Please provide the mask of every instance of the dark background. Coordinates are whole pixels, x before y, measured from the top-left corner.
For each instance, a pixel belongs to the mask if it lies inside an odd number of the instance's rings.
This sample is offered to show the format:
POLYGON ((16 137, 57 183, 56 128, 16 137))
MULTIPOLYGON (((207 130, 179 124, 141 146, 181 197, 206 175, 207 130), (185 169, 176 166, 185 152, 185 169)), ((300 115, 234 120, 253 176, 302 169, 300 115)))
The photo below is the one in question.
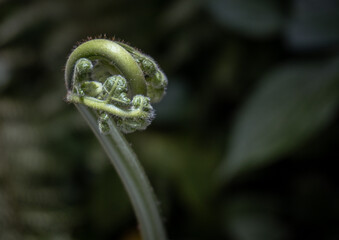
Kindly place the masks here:
POLYGON ((64 102, 65 91, 63 69, 68 55, 77 41, 102 34, 123 40, 151 55, 159 64, 169 79, 167 94, 161 103, 155 105, 157 116, 148 130, 127 135, 154 187, 170 239, 285 240, 315 239, 339 240, 339 215, 338 162, 339 44, 339 1, 333 0, 204 0, 141 1, 121 0, 47 1, 1 0, 0 5, 0 240, 33 240, 110 239, 133 240, 140 239, 135 218, 129 201, 115 172, 93 134, 73 106, 64 102))

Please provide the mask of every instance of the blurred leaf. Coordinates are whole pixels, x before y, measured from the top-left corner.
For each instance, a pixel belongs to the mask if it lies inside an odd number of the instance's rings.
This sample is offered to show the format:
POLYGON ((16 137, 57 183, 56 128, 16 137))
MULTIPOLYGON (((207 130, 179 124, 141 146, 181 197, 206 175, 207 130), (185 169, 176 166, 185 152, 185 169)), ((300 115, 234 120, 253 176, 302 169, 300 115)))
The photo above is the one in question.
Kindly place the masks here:
POLYGON ((255 1, 249 0, 212 0, 207 2, 210 9, 214 17, 222 24, 230 27, 252 36, 257 36, 255 37, 270 35, 277 32, 282 26, 283 20, 282 14, 280 10, 279 1, 265 0, 259 0, 255 1))
POLYGON ((63 6, 59 3, 50 1, 44 1, 42 2, 38 2, 29 6, 25 6, 18 10, 12 15, 7 18, 4 22, 0 23, 0 45, 6 44, 25 32, 32 28, 36 28, 44 24, 51 23, 47 21, 54 20, 60 18, 65 10, 63 6))
POLYGON ((240 111, 230 139, 229 150, 220 169, 221 176, 223 179, 232 177, 237 174, 246 170, 257 168, 276 160, 284 154, 294 149, 302 144, 316 133, 330 121, 338 106, 339 88, 339 60, 331 62, 327 62, 308 64, 303 63, 295 64, 291 64, 277 69, 267 76, 240 111))
POLYGON ((287 28, 287 39, 292 46, 298 48, 302 48, 323 47, 327 45, 337 44, 339 41, 339 30, 338 26, 339 18, 339 1, 335 0, 326 0, 322 1, 312 0, 294 0, 294 8, 292 14, 292 19, 287 28))

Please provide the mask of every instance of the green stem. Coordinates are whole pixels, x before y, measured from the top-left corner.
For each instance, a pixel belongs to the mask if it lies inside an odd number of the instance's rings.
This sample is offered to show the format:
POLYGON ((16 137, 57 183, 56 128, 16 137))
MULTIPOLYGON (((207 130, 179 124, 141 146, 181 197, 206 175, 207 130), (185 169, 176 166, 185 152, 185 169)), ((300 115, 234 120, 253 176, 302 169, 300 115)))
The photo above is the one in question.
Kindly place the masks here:
POLYGON ((80 104, 75 104, 77 108, 85 119, 97 137, 119 175, 131 200, 133 206, 140 225, 141 233, 144 240, 165 240, 166 238, 165 231, 157 207, 157 203, 151 187, 141 165, 140 165, 136 156, 124 137, 115 126, 114 122, 111 122, 111 133, 108 135, 104 135, 99 132, 97 125, 96 114, 94 110, 90 110, 86 107, 80 104))
POLYGON ((69 102, 82 104, 91 108, 107 112, 111 114, 116 115, 123 117, 127 117, 131 118, 134 117, 143 117, 143 111, 139 109, 131 110, 129 111, 123 110, 111 104, 108 104, 104 101, 96 99, 97 98, 82 96, 80 97, 74 94, 70 93, 68 93, 66 98, 69 102))

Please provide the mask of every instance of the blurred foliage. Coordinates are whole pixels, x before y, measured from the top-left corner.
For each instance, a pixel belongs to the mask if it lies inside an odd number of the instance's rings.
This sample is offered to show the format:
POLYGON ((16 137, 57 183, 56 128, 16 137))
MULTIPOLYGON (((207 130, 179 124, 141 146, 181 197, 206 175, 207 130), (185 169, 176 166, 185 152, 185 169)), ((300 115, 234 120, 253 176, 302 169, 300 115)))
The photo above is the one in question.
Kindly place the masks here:
POLYGON ((255 167, 269 161, 278 160, 277 156, 281 156, 304 143, 330 120, 336 112, 339 100, 339 62, 337 58, 335 61, 329 61, 313 63, 296 63, 281 67, 266 76, 262 83, 256 89, 253 95, 243 107, 239 114, 230 139, 230 151, 226 157, 223 175, 228 178, 244 169, 255 167))
POLYGON ((136 222, 128 199, 116 174, 96 140, 74 107, 64 102, 63 66, 70 51, 77 41, 101 34, 125 40, 155 58, 169 78, 168 92, 163 101, 155 106, 157 117, 146 131, 127 135, 145 168, 159 200, 170 239, 290 240, 305 239, 339 239, 338 176, 335 163, 338 159, 339 45, 339 1, 273 0, 209 0, 136 1, 124 0, 44 1, 2 0, 0 4, 0 240, 70 239, 139 239, 136 222))

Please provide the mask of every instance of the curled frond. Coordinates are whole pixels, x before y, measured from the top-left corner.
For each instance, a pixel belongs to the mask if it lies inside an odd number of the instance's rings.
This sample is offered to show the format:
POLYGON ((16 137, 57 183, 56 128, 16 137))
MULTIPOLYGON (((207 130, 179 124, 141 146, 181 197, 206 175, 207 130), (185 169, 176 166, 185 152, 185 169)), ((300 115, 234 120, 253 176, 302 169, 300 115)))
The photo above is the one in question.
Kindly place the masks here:
POLYGON ((167 82, 167 78, 152 58, 125 44, 106 39, 94 39, 83 43, 76 48, 69 57, 66 65, 65 76, 67 91, 67 101, 78 104, 82 104, 95 110, 98 116, 98 126, 101 133, 106 134, 110 132, 110 121, 114 120, 122 132, 127 133, 145 129, 151 122, 154 116, 154 112, 151 102, 159 102, 165 93, 167 82))

